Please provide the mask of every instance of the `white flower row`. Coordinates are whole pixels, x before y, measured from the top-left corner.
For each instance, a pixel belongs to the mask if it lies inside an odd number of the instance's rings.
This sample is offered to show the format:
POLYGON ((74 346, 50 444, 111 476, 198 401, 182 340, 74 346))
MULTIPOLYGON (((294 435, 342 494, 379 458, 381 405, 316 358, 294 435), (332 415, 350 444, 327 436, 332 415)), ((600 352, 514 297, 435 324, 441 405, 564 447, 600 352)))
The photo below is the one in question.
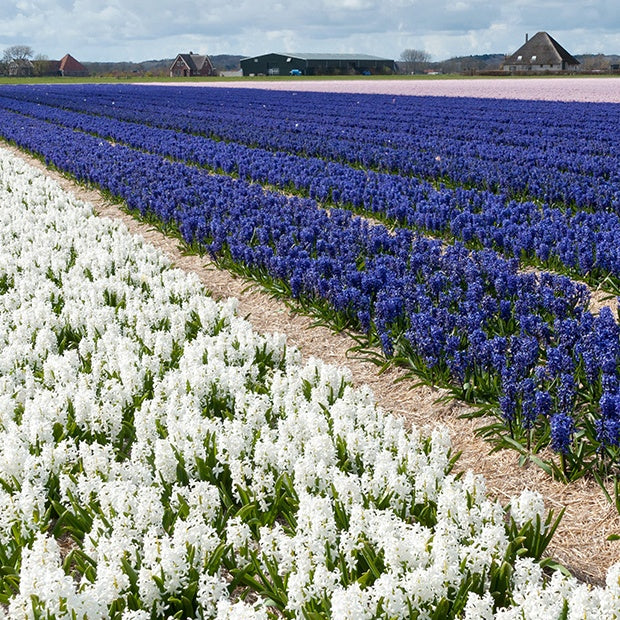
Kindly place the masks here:
MULTIPOLYGON (((435 430, 430 438, 377 408, 368 389, 352 389, 347 372, 310 359, 307 363, 277 335, 261 336, 235 314, 235 304, 211 301, 195 276, 176 270, 154 248, 131 236, 120 223, 94 216, 90 207, 72 198, 46 177, 0 148, 0 559, 14 562, 13 591, 0 612, 11 617, 166 617, 180 610, 199 618, 264 618, 274 615, 274 596, 281 595, 280 607, 287 616, 300 617, 314 609, 338 618, 408 617, 413 608, 424 618, 453 597, 472 574, 481 574, 480 594, 470 593, 461 614, 468 618, 559 618, 566 604, 569 617, 611 618, 620 616, 620 564, 610 569, 606 588, 589 588, 557 573, 547 582, 539 566, 527 558, 515 561, 508 607, 495 610, 488 576, 511 548, 503 508, 487 498, 483 480, 471 474, 458 478, 449 473, 450 443, 445 430, 435 430), (242 600, 244 568, 266 587, 242 600)), ((543 513, 540 496, 527 492, 513 501, 512 515, 520 528, 543 513)))

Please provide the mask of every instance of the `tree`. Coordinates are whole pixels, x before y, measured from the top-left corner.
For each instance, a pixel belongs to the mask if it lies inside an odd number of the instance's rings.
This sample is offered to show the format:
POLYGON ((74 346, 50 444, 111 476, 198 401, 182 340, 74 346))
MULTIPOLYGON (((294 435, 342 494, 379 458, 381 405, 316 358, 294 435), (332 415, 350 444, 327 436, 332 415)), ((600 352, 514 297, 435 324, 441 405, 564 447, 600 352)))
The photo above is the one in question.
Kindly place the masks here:
POLYGON ((47 56, 43 54, 38 54, 32 59, 33 71, 33 75, 37 76, 41 76, 50 75, 52 72, 52 67, 53 63, 49 60, 47 56))
POLYGON ((15 45, 5 49, 2 58, 2 72, 14 77, 31 75, 33 66, 30 59, 33 55, 33 51, 31 47, 26 45, 15 45))
POLYGON ((30 46, 24 45, 14 45, 5 49, 3 55, 2 61, 6 64, 8 64, 14 61, 22 61, 29 60, 34 54, 33 50, 30 46))
POLYGON ((584 55, 581 59, 581 69, 585 71, 595 71, 597 72, 609 70, 610 66, 609 60, 602 54, 590 54, 588 55, 584 55))
POLYGON ((405 72, 408 74, 414 74, 423 68, 425 64, 429 62, 431 58, 430 54, 424 50, 414 49, 405 49, 401 54, 400 59, 404 66, 405 72))

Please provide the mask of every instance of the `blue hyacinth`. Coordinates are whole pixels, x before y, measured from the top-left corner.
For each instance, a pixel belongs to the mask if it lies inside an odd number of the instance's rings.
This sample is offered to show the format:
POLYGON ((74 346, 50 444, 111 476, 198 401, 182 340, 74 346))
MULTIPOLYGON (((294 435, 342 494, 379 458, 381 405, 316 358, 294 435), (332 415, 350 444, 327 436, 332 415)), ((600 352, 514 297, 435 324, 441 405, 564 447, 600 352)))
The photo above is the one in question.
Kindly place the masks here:
POLYGON ((556 413, 550 418, 551 438, 551 443, 552 449, 559 453, 566 454, 570 451, 570 447, 574 432, 574 422, 572 417, 565 413, 556 413))

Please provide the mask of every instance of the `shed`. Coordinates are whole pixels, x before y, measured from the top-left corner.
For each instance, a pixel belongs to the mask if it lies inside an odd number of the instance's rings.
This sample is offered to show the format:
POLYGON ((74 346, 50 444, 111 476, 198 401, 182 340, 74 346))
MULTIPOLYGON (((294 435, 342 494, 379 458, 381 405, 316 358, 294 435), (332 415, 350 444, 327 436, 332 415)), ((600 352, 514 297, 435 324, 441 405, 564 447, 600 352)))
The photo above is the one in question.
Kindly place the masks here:
POLYGON ((362 54, 330 54, 308 53, 269 53, 245 58, 239 62, 244 76, 259 75, 296 75, 298 71, 303 75, 339 75, 362 74, 390 74, 395 72, 395 64, 393 59, 387 59, 375 56, 362 54))
POLYGON ((217 72, 213 66, 210 58, 206 55, 195 54, 191 51, 187 54, 178 54, 176 58, 169 69, 170 77, 183 77, 206 76, 216 76, 217 72))
POLYGON ((578 70, 580 62, 546 32, 541 31, 537 33, 530 39, 526 33, 525 43, 515 52, 504 60, 503 66, 504 72, 561 72, 578 70))

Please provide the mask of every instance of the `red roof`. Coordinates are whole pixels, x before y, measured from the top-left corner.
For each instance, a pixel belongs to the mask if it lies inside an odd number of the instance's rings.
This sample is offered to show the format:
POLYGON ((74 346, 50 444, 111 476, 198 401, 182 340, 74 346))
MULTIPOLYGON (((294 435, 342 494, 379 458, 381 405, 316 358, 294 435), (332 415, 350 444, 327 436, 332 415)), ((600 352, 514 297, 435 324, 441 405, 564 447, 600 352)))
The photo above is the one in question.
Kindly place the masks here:
POLYGON ((59 62, 59 68, 63 73, 64 75, 68 75, 76 73, 87 73, 87 70, 82 64, 69 54, 66 54, 59 62))

